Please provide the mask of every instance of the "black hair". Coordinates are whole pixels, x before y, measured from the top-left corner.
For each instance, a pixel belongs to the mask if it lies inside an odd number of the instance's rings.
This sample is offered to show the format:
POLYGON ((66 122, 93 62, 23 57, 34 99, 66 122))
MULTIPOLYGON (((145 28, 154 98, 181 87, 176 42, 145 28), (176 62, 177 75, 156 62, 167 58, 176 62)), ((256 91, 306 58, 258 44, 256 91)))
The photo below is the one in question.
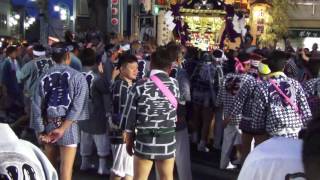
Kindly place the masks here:
POLYGON ((305 133, 303 139, 303 144, 302 157, 306 178, 306 179, 311 180, 318 180, 320 176, 320 140, 319 142, 320 136, 320 119, 313 119, 315 120, 311 120, 305 133))
POLYGON ((64 37, 65 41, 69 43, 71 43, 73 40, 73 35, 71 31, 69 30, 65 32, 64 37))
POLYGON ((212 62, 213 60, 213 58, 211 54, 209 53, 211 52, 206 52, 205 50, 202 54, 201 59, 201 61, 206 62, 212 62))
POLYGON ((222 58, 223 53, 222 50, 217 49, 213 51, 212 54, 215 58, 222 58))
POLYGON ((61 64, 62 62, 66 60, 67 56, 67 52, 69 52, 68 45, 67 43, 63 42, 58 42, 53 44, 52 43, 51 49, 52 47, 52 58, 57 64, 61 64))
POLYGON ((267 59, 266 63, 269 67, 271 71, 271 72, 282 71, 287 63, 288 59, 290 58, 290 54, 287 53, 282 51, 275 50, 271 52, 267 59))
POLYGON ((90 48, 85 48, 81 53, 80 58, 83 66, 91 66, 95 65, 96 61, 96 54, 94 50, 90 48))
POLYGON ((33 50, 36 51, 40 51, 41 52, 46 51, 46 49, 43 45, 39 44, 37 44, 33 46, 33 50))
POLYGON ((107 45, 111 44, 111 41, 118 38, 118 34, 116 32, 112 32, 107 34, 104 36, 104 44, 107 45))
POLYGON ((158 47, 156 51, 151 55, 151 65, 153 69, 156 69, 165 70, 171 66, 174 61, 170 58, 169 52, 168 54, 167 48, 163 47, 158 47))
POLYGON ((122 55, 119 57, 118 66, 117 64, 118 68, 123 67, 124 67, 128 64, 136 62, 137 64, 138 62, 138 60, 136 56, 129 54, 126 54, 128 53, 122 55))
POLYGON ((190 46, 191 47, 187 47, 187 52, 185 58, 189 60, 198 60, 199 58, 200 50, 198 48, 190 46))
POLYGON ((105 52, 107 53, 107 57, 111 57, 113 52, 119 49, 119 46, 117 45, 111 44, 109 44, 105 46, 105 52))
POLYGON ((268 55, 260 49, 256 49, 252 52, 259 55, 263 57, 266 57, 268 55))
POLYGON ((166 45, 167 53, 169 54, 170 58, 172 61, 176 61, 179 57, 179 53, 180 54, 182 50, 181 45, 178 44, 174 42, 170 42, 166 45))
POLYGON ((9 56, 16 51, 17 51, 17 48, 13 46, 9 46, 6 50, 6 56, 9 56))
POLYGON ((68 44, 72 46, 72 52, 76 52, 74 51, 77 50, 79 51, 80 47, 78 43, 76 42, 70 42, 72 43, 68 44))
POLYGON ((239 52, 239 53, 237 57, 240 61, 240 62, 244 62, 249 60, 250 58, 250 54, 247 53, 243 51, 239 52))
POLYGON ((312 78, 317 78, 319 74, 320 66, 320 61, 311 59, 310 60, 309 62, 305 62, 306 66, 310 73, 311 74, 312 78))

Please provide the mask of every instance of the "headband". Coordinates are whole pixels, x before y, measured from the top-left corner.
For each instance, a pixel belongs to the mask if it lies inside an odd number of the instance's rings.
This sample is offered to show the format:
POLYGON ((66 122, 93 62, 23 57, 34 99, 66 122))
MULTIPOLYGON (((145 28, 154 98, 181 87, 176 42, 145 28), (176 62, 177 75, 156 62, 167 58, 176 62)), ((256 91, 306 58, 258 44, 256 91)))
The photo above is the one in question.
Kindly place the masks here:
POLYGON ((45 56, 46 54, 46 52, 44 51, 39 51, 33 50, 32 53, 33 51, 33 55, 38 56, 45 56))
POLYGON ((250 64, 250 60, 249 60, 242 62, 236 57, 234 58, 236 62, 235 64, 235 68, 236 72, 238 72, 243 73, 245 70, 243 65, 246 64, 250 64))
POLYGON ((52 49, 52 53, 58 53, 56 54, 71 52, 73 50, 73 46, 69 45, 67 47, 61 48, 52 47, 51 51, 52 49))

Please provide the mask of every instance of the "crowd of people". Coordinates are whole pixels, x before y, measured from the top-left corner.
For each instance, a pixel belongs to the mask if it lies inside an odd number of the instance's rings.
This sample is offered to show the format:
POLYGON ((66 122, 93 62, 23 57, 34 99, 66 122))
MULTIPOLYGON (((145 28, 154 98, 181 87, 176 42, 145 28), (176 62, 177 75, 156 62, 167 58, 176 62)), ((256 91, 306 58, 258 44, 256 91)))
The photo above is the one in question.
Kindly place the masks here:
POLYGON ((147 42, 120 39, 117 34, 111 33, 104 38, 88 35, 86 40, 80 43, 74 40, 72 33, 66 32, 65 41, 46 45, 37 44, 5 45, 1 48, 0 65, 0 122, 9 124, 19 136, 41 147, 54 167, 60 167, 59 175, 61 180, 71 180, 78 146, 80 147, 81 163, 80 170, 92 169, 95 149, 99 158, 97 173, 102 175, 109 174, 111 179, 131 179, 142 180, 147 179, 154 163, 156 168, 157 177, 163 180, 172 179, 175 166, 180 180, 191 180, 190 144, 195 144, 199 152, 206 153, 213 149, 221 150, 220 169, 237 169, 249 167, 245 162, 249 154, 254 148, 270 139, 281 137, 288 139, 305 139, 303 159, 305 164, 305 171, 309 179, 317 179, 319 162, 316 157, 313 162, 311 156, 320 156, 309 148, 317 149, 316 142, 319 131, 320 79, 319 80, 320 57, 315 43, 312 50, 287 48, 283 51, 266 48, 251 47, 234 50, 230 49, 207 51, 202 51, 194 47, 186 47, 175 42, 171 42, 164 46, 157 47, 151 40, 147 42), (112 167, 107 167, 107 157, 112 155, 113 159, 112 167))

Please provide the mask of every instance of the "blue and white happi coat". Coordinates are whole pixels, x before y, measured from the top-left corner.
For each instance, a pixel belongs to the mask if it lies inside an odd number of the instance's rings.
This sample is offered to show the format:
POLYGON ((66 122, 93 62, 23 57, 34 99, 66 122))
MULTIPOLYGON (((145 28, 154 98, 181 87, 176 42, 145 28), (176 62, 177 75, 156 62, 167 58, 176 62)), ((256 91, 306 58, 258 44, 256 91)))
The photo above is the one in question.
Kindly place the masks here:
POLYGON ((110 88, 106 82, 101 75, 99 75, 95 68, 91 67, 84 66, 82 69, 83 70, 82 74, 83 74, 87 82, 89 91, 89 97, 88 101, 89 107, 89 119, 79 122, 79 123, 81 130, 87 133, 96 135, 99 134, 105 134, 107 131, 107 121, 108 117, 106 115, 109 110, 107 106, 105 106, 106 103, 110 103, 111 102, 107 102, 111 99, 108 97, 111 93, 110 88))
POLYGON ((43 57, 38 57, 34 59, 25 64, 21 69, 18 75, 17 76, 19 81, 21 81, 25 82, 25 86, 24 87, 25 91, 25 95, 28 97, 31 97, 36 90, 37 79, 43 75, 46 72, 55 64, 53 60, 49 58, 43 57))
POLYGON ((255 117, 252 116, 252 112, 255 107, 254 106, 254 100, 253 96, 254 92, 257 87, 258 84, 262 82, 263 81, 257 78, 249 78, 242 86, 239 91, 239 92, 236 97, 233 106, 230 116, 233 117, 238 116, 236 115, 241 115, 241 119, 239 128, 245 132, 250 133, 254 133, 254 132, 251 128, 251 123, 255 117))
POLYGON ((30 126, 37 132, 44 132, 48 133, 59 127, 55 120, 63 119, 61 121, 67 120, 74 121, 70 128, 65 132, 63 137, 56 143, 59 145, 75 144, 79 142, 79 131, 77 121, 89 119, 88 103, 89 93, 87 81, 83 75, 70 67, 66 65, 56 65, 51 68, 39 79, 37 88, 32 100, 32 110, 30 126))
POLYGON ((225 117, 232 117, 230 123, 230 125, 237 126, 239 126, 241 119, 241 114, 236 114, 235 116, 231 116, 233 111, 234 105, 236 102, 236 98, 242 87, 248 81, 254 79, 251 75, 246 74, 234 73, 228 73, 225 78, 222 86, 220 87, 217 99, 216 105, 217 107, 221 107, 223 108, 223 112, 225 117))
POLYGON ((295 104, 299 108, 297 110, 285 100, 271 83, 270 80, 264 82, 258 85, 254 93, 254 108, 253 113, 254 121, 251 123, 253 131, 263 133, 267 133, 271 136, 281 136, 293 138, 298 138, 299 131, 306 126, 308 121, 312 119, 311 113, 304 91, 301 86, 297 81, 287 77, 285 74, 281 73, 281 74, 273 76, 271 78, 288 98, 290 98, 291 102, 295 104))

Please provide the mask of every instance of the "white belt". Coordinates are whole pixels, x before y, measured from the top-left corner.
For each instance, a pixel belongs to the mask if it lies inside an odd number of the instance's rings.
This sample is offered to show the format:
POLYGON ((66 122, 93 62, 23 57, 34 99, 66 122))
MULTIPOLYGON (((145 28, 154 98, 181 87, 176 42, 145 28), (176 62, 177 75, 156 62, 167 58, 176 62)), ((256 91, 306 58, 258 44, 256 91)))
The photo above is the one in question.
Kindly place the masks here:
POLYGON ((249 117, 242 116, 241 118, 245 120, 253 120, 253 118, 249 117))
POLYGON ((280 130, 282 131, 272 132, 271 131, 270 135, 275 136, 279 135, 294 134, 298 134, 301 130, 301 128, 286 128, 284 129, 280 130))

